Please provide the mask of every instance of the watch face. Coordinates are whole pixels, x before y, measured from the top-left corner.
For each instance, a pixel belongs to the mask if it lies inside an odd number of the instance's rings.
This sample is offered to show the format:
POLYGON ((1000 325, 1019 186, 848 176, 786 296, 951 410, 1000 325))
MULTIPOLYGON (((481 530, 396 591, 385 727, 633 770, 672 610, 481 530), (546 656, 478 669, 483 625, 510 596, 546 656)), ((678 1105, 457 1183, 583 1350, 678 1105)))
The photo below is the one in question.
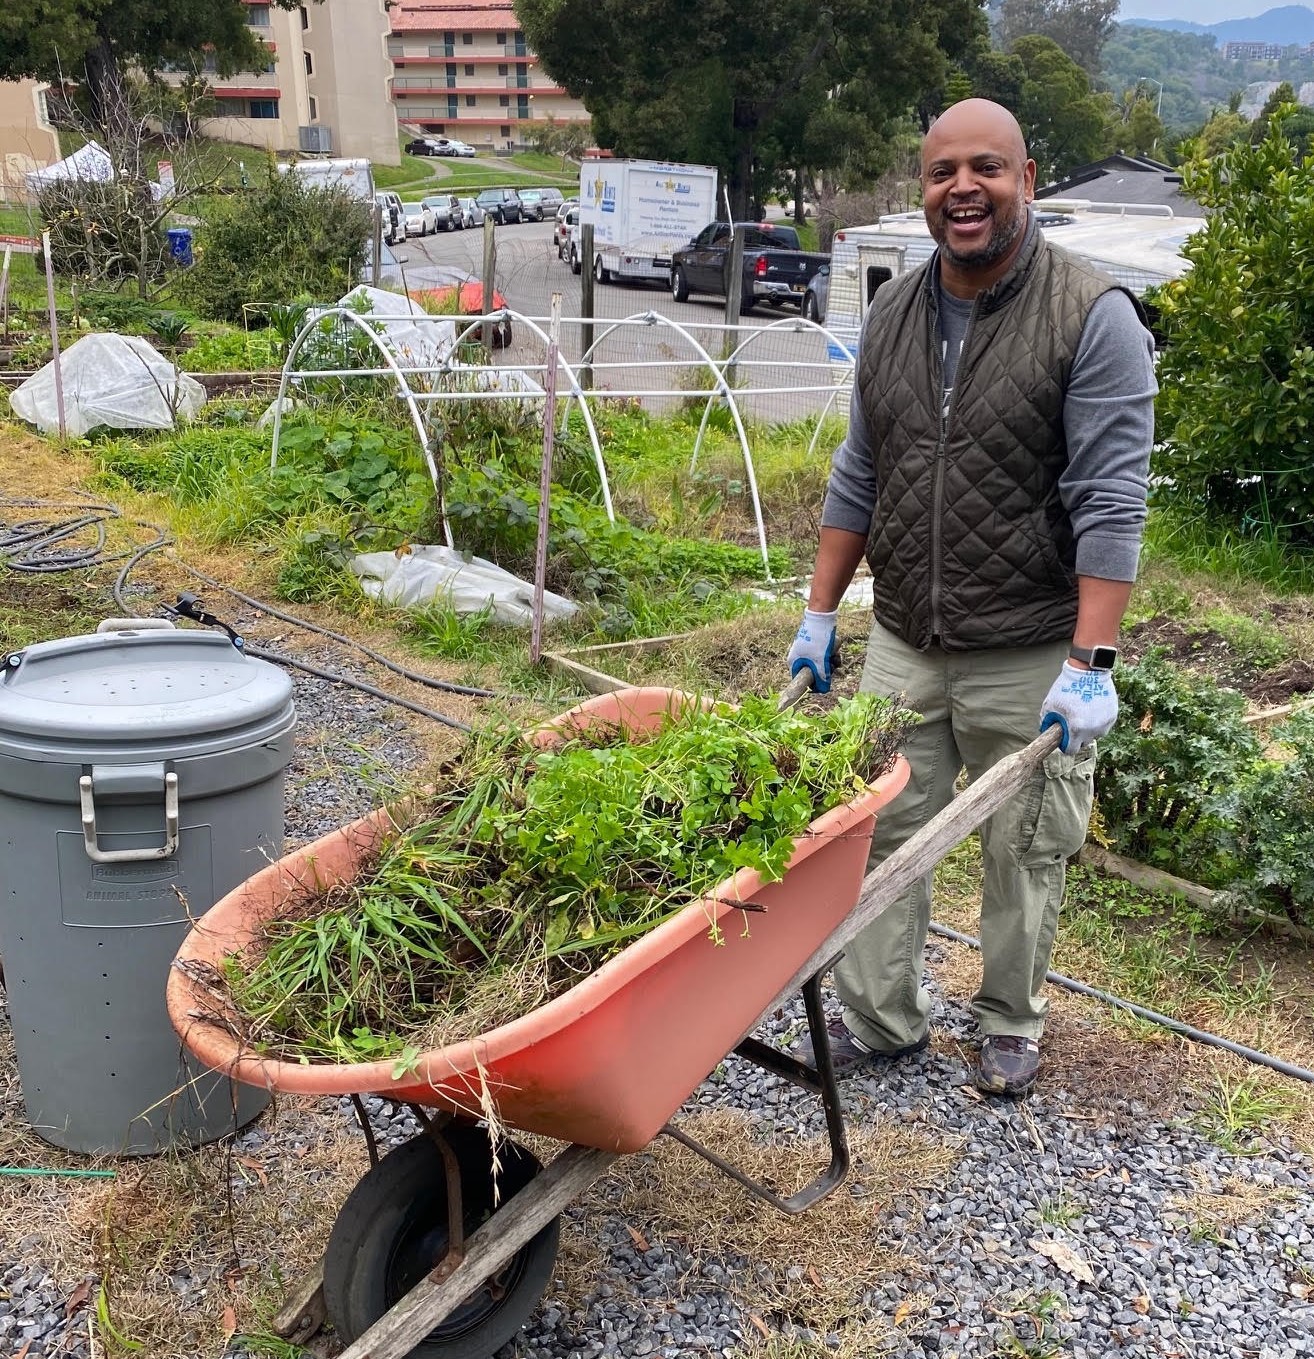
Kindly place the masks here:
POLYGON ((1111 670, 1117 662, 1118 652, 1116 648, 1111 646, 1095 646, 1091 651, 1089 663, 1093 669, 1106 670, 1111 670))

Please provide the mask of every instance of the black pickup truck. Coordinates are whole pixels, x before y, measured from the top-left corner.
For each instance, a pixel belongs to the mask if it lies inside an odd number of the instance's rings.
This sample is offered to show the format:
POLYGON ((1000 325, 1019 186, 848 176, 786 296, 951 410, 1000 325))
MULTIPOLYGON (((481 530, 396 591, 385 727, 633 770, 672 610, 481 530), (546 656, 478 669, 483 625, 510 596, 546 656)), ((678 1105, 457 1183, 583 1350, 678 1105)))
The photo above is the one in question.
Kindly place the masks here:
POLYGON ((729 269, 733 232, 737 226, 743 226, 745 238, 741 311, 746 312, 763 300, 777 306, 787 301, 800 306, 811 277, 830 260, 828 255, 803 251, 794 227, 769 223, 732 223, 721 221, 709 224, 686 246, 672 253, 671 290, 676 301, 682 301, 696 293, 725 297, 728 291, 729 269))

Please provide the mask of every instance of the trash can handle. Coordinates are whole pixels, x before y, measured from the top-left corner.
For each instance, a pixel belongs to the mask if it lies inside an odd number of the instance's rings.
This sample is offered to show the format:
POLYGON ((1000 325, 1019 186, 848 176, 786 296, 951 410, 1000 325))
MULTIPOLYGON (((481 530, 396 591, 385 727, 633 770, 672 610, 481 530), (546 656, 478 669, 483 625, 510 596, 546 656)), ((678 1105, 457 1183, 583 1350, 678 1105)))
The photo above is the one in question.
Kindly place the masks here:
POLYGON ((98 623, 96 629, 97 634, 127 631, 154 630, 175 630, 172 620, 157 618, 107 618, 98 623))
POLYGON ((148 861, 170 858, 177 852, 179 841, 179 815, 178 776, 175 771, 164 774, 164 800, 165 842, 162 846, 146 849, 105 850, 99 849, 92 775, 82 775, 79 780, 80 807, 85 849, 88 858, 97 863, 148 861))

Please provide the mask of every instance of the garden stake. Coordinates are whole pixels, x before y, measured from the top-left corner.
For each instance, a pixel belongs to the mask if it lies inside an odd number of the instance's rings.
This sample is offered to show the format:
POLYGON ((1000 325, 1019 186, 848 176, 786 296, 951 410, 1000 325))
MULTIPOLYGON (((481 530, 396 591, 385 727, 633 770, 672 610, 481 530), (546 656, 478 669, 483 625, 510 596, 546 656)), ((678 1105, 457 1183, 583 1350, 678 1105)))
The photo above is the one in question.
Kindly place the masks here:
POLYGON ((42 231, 42 241, 45 264, 49 321, 52 346, 52 354, 59 437, 62 442, 66 436, 66 420, 56 310, 52 256, 49 231, 42 231))
MULTIPOLYGON (((486 318, 493 309, 494 281, 496 259, 495 224, 492 214, 487 214, 485 218, 483 228, 483 255, 482 312, 486 318)), ((484 320, 481 327, 480 340, 485 350, 491 355, 493 344, 493 330, 491 321, 484 320)))
POLYGON ((531 663, 537 665, 541 659, 547 546, 548 541, 550 492, 554 447, 556 391, 560 338, 562 294, 554 291, 551 300, 549 335, 544 383, 545 405, 543 424, 543 448, 540 476, 540 491, 535 558, 531 637, 531 663))
POLYGON ((9 337, 9 312, 8 287, 11 259, 11 247, 7 245, 4 252, 3 264, 0 268, 0 310, 3 314, 3 327, 4 339, 7 344, 9 337))

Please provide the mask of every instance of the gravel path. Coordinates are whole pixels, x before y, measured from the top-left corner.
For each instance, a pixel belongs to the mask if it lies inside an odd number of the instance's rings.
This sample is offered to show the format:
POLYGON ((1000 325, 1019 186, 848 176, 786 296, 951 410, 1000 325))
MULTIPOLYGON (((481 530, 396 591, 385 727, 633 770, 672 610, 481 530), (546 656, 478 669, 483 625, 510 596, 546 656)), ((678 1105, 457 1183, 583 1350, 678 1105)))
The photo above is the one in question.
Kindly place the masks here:
MULTIPOLYGON (((631 1159, 568 1213, 562 1278, 504 1359, 763 1354, 785 1359, 824 1355, 1041 1356, 1286 1359, 1314 1351, 1314 1161, 1278 1136, 1229 1153, 1199 1131, 1205 1104, 1181 1083, 1182 1049, 1149 1049, 1098 1030, 1077 1007, 1057 1003, 1052 1050, 1040 1091, 1024 1104, 984 1101, 968 1088, 971 1019, 961 1001, 937 993, 930 1051, 844 1088, 854 1134, 899 1128, 951 1151, 924 1184, 894 1195, 874 1194, 863 1227, 892 1258, 890 1267, 852 1280, 850 1313, 827 1329, 813 1327, 806 1301, 810 1278, 827 1279, 832 1260, 823 1206, 809 1255, 700 1250, 654 1196, 635 1198, 635 1186, 661 1171, 669 1143, 631 1159)), ((414 767, 420 750, 406 719, 378 700, 298 675, 299 744, 288 778, 287 844, 301 844, 374 806, 387 773, 414 767)), ((0 1356, 90 1359, 85 1310, 65 1308, 80 1280, 55 1279, 51 1265, 24 1252, 0 1263, 0 1356)), ((686 1115, 741 1114, 750 1135, 779 1144, 819 1136, 823 1125, 815 1100, 733 1057, 694 1095, 686 1115)), ((371 1099, 369 1112, 380 1138, 395 1145, 416 1133, 410 1113, 371 1099)), ((763 1023, 761 1035, 786 1042, 802 1025, 798 1002, 763 1023)), ((11 1058, 0 1064, 0 1117, 21 1118, 11 1058)), ((238 1138, 238 1151, 258 1149, 267 1136, 259 1123, 238 1138)), ((758 1219, 774 1211, 742 1202, 727 1213, 758 1219)), ((348 1101, 324 1105, 346 1125, 355 1121, 348 1101)), ((176 1291, 204 1288, 204 1279, 181 1278, 176 1291)), ((333 1353, 331 1338, 317 1342, 317 1353, 333 1353)))

